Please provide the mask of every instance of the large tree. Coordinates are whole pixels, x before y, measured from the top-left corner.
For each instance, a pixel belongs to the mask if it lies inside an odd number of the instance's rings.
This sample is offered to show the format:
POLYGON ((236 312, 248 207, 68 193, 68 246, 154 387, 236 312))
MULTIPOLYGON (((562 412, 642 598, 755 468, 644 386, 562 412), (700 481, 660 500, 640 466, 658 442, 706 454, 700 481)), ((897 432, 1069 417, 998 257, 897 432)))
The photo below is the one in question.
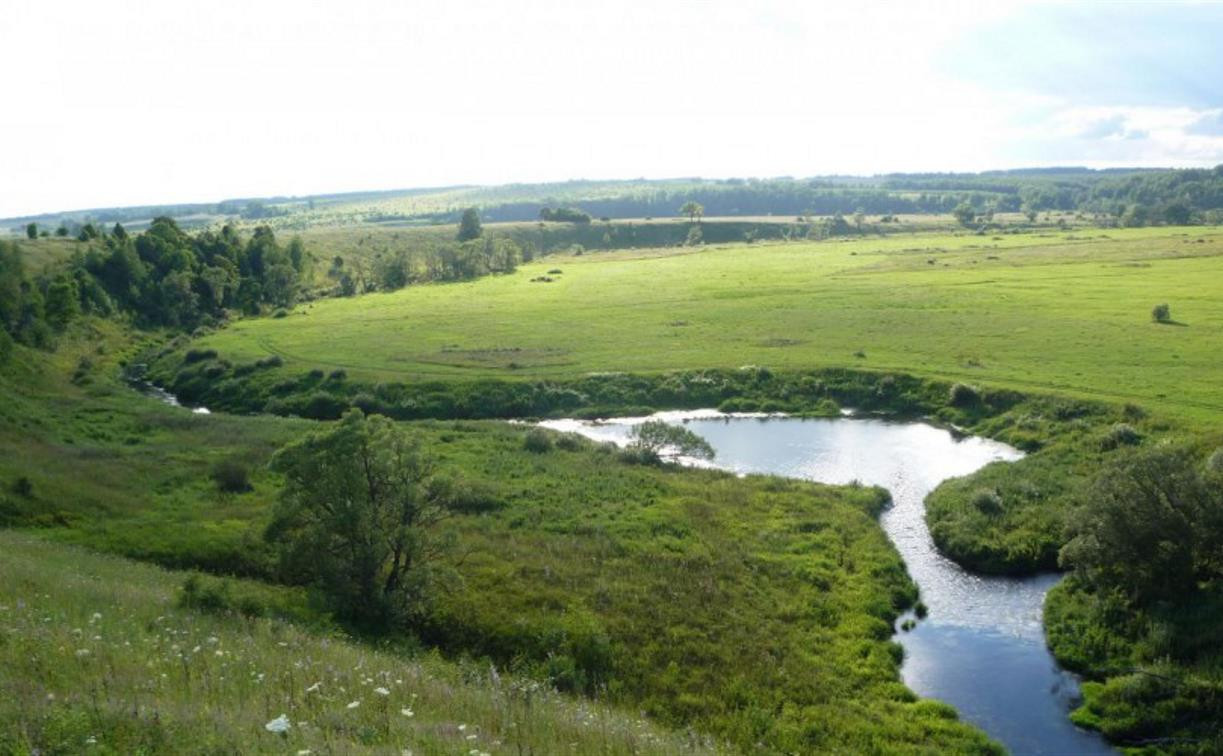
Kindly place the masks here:
POLYGON ((353 409, 327 430, 312 433, 278 451, 271 467, 285 476, 285 484, 266 536, 281 547, 282 566, 290 576, 317 586, 338 614, 367 628, 385 628, 408 623, 424 609, 438 558, 445 552, 445 540, 438 535, 436 526, 448 515, 451 486, 435 474, 433 461, 416 440, 390 419, 353 409))

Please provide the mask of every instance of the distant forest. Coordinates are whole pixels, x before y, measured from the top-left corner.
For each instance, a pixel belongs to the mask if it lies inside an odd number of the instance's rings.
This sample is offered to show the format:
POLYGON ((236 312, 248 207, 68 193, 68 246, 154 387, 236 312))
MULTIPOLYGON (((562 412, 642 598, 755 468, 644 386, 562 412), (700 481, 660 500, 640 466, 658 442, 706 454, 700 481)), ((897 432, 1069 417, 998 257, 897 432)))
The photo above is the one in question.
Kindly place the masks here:
POLYGON ((1125 224, 1223 222, 1223 167, 1208 169, 1124 169, 1048 168, 966 174, 892 174, 869 177, 840 177, 749 179, 686 179, 611 181, 576 181, 548 184, 521 184, 490 187, 455 187, 224 201, 220 203, 88 210, 6 219, 0 222, 19 233, 33 221, 41 234, 76 234, 82 223, 134 222, 159 216, 178 219, 183 227, 206 226, 230 221, 269 222, 279 227, 302 228, 317 224, 344 225, 355 222, 426 224, 456 222, 464 208, 477 207, 483 221, 537 221, 552 208, 565 208, 597 218, 675 217, 681 205, 692 200, 703 206, 705 216, 802 216, 936 214, 951 213, 966 203, 979 213, 1060 211, 1112 217, 1125 224))

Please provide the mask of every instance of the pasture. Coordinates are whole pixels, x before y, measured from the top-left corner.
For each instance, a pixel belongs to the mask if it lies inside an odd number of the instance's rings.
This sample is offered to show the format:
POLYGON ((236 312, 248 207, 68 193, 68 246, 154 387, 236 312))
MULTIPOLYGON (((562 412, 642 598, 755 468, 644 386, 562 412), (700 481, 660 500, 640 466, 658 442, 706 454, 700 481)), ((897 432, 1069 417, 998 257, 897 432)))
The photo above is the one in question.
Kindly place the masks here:
POLYGON ((1164 228, 981 234, 920 233, 877 238, 644 250, 553 256, 521 267, 512 274, 459 283, 412 286, 397 292, 319 301, 300 306, 284 319, 244 319, 197 342, 237 361, 279 354, 289 370, 344 368, 353 378, 371 381, 568 378, 599 372, 655 373, 672 370, 762 365, 773 369, 839 367, 906 373, 1023 390, 1137 404, 1205 426, 1223 411, 1223 382, 1218 381, 1218 353, 1223 341, 1223 231, 1217 228, 1164 228), (1153 323, 1151 309, 1162 302, 1170 304, 1173 323, 1153 323))

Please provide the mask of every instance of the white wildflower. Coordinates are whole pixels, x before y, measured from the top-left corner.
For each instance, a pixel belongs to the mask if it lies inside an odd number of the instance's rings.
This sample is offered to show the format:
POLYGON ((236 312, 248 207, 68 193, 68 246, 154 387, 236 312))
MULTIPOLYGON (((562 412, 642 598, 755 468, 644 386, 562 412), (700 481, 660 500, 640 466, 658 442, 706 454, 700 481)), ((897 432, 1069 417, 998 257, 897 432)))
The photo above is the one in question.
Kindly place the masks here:
POLYGON ((351 710, 356 708, 360 706, 360 700, 354 700, 348 704, 346 708, 351 710))
POLYGON ((468 728, 466 724, 459 724, 457 728, 460 732, 464 731, 468 728))
POLYGON ((281 714, 280 716, 266 723, 264 728, 268 731, 273 733, 284 734, 291 728, 291 723, 285 714, 281 714))
POLYGON ((91 624, 101 619, 102 617, 101 613, 95 612, 91 616, 90 620, 90 624, 91 624))
POLYGON ((310 693, 315 692, 319 690, 321 686, 321 681, 320 681, 313 684, 306 688, 305 692, 310 693))
POLYGON ((383 687, 379 687, 374 689, 375 693, 382 696, 389 696, 390 692, 387 688, 383 687))
POLYGON ((414 717, 414 711, 409 708, 401 708, 401 714, 406 717, 414 717))

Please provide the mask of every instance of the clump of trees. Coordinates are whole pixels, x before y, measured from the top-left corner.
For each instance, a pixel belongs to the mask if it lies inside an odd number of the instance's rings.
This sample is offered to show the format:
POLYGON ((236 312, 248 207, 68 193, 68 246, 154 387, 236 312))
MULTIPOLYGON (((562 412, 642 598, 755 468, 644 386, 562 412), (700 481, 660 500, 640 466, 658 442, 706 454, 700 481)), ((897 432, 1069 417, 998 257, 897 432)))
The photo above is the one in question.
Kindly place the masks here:
POLYGON ((1108 465, 1095 480, 1069 526, 1072 537, 1059 553, 1062 565, 1073 568, 1078 578, 1095 589, 1119 593, 1138 606, 1158 601, 1178 601, 1197 592, 1201 586, 1223 578, 1223 471, 1203 460, 1192 447, 1166 444, 1128 451, 1108 465))
POLYGON ((282 247, 269 227, 260 227, 248 238, 241 237, 231 226, 190 236, 168 218, 157 218, 147 231, 132 237, 119 223, 108 233, 87 224, 80 234, 90 245, 60 266, 31 279, 26 273, 18 244, 0 242, 0 329, 6 333, 6 342, 16 341, 33 347, 51 347, 55 336, 81 315, 129 313, 138 325, 190 329, 225 319, 228 309, 258 314, 264 307, 289 308, 298 298, 299 281, 311 262, 298 238, 282 247))
POLYGON ((559 207, 555 208, 545 207, 540 210, 539 216, 542 221, 549 222, 566 222, 586 225, 591 223, 592 217, 587 213, 579 209, 559 207))
POLYGON ((438 529, 451 512, 454 486, 436 473, 434 462, 415 438, 387 418, 353 409, 331 428, 310 434, 282 448, 273 458, 271 468, 285 476, 285 484, 265 537, 278 547, 284 578, 316 587, 337 615, 362 627, 377 630, 406 626, 422 617, 441 573, 440 558, 447 552, 449 540, 438 529))

